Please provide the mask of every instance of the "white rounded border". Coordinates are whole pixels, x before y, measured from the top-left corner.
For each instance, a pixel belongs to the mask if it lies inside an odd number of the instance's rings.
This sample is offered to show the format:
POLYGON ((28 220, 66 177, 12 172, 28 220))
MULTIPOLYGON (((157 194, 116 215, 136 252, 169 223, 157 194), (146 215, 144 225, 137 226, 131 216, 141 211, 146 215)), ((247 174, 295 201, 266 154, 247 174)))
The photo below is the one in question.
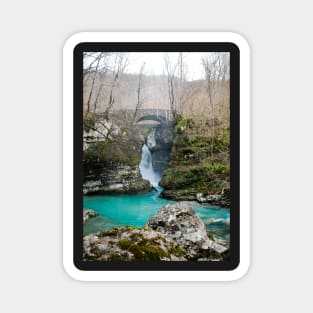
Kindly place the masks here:
POLYGON ((241 278, 247 273, 250 263, 250 49, 246 40, 239 34, 228 32, 84 32, 74 34, 66 41, 63 51, 63 263, 65 270, 72 278, 82 281, 231 281, 241 278), (236 269, 229 271, 82 271, 75 267, 73 260, 73 51, 76 45, 83 42, 230 42, 236 44, 240 51, 240 263, 236 269))

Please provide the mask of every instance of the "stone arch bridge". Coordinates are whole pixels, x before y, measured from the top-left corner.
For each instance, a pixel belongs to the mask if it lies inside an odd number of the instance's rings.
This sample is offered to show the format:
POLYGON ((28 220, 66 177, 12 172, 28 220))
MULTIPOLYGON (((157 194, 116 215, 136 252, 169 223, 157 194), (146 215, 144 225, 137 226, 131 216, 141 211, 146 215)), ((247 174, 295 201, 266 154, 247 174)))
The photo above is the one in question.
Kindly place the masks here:
POLYGON ((164 109, 153 108, 149 109, 138 109, 136 115, 135 122, 136 124, 141 122, 148 121, 155 121, 160 123, 161 124, 167 124, 170 120, 171 122, 171 114, 170 110, 164 109))

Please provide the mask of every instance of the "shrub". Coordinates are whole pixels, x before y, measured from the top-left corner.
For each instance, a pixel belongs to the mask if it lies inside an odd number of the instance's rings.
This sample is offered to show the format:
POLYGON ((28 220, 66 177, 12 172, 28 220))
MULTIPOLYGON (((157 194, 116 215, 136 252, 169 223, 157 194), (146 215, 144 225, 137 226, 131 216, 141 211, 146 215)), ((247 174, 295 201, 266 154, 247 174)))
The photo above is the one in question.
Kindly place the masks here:
POLYGON ((216 163, 212 165, 210 169, 212 172, 216 174, 227 175, 229 174, 229 166, 228 166, 225 164, 220 163, 216 163))
POLYGON ((83 126, 84 130, 88 133, 90 130, 95 128, 95 114, 91 112, 87 112, 84 117, 83 122, 83 126))
POLYGON ((107 141, 99 141, 89 145, 89 146, 84 152, 84 160, 100 161, 106 164, 124 164, 135 165, 139 164, 141 157, 141 151, 136 149, 132 149, 130 143, 126 143, 123 147, 120 143, 118 143, 107 141))
POLYGON ((176 125, 175 128, 175 133, 180 134, 184 133, 186 129, 191 129, 195 126, 195 122, 192 118, 179 116, 177 119, 176 125))

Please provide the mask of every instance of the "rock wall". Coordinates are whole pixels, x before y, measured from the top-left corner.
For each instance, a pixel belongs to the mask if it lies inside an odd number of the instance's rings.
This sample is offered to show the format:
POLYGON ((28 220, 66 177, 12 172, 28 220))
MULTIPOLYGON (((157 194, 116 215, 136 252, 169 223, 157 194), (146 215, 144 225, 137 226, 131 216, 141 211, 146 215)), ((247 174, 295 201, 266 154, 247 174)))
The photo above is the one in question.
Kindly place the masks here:
POLYGON ((153 156, 153 167, 156 172, 161 176, 166 168, 168 167, 168 164, 170 160, 170 156, 173 140, 173 130, 171 125, 166 125, 168 124, 162 125, 164 124, 157 126, 155 130, 155 142, 156 142, 155 146, 151 149, 153 156))
POLYGON ((100 162, 84 162, 84 177, 83 192, 85 195, 92 194, 99 194, 122 193, 137 193, 146 192, 150 191, 152 187, 147 180, 142 179, 139 169, 138 165, 111 165, 104 164, 100 162))

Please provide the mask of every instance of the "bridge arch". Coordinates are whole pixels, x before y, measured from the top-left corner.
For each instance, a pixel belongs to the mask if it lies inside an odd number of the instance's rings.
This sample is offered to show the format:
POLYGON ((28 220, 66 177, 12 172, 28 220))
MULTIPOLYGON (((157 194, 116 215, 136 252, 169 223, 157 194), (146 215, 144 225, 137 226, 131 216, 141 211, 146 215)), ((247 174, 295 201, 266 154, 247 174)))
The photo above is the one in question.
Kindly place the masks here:
POLYGON ((136 120, 136 124, 144 121, 155 121, 160 123, 161 124, 165 124, 167 121, 165 117, 163 116, 159 116, 152 114, 148 115, 143 116, 136 120))

